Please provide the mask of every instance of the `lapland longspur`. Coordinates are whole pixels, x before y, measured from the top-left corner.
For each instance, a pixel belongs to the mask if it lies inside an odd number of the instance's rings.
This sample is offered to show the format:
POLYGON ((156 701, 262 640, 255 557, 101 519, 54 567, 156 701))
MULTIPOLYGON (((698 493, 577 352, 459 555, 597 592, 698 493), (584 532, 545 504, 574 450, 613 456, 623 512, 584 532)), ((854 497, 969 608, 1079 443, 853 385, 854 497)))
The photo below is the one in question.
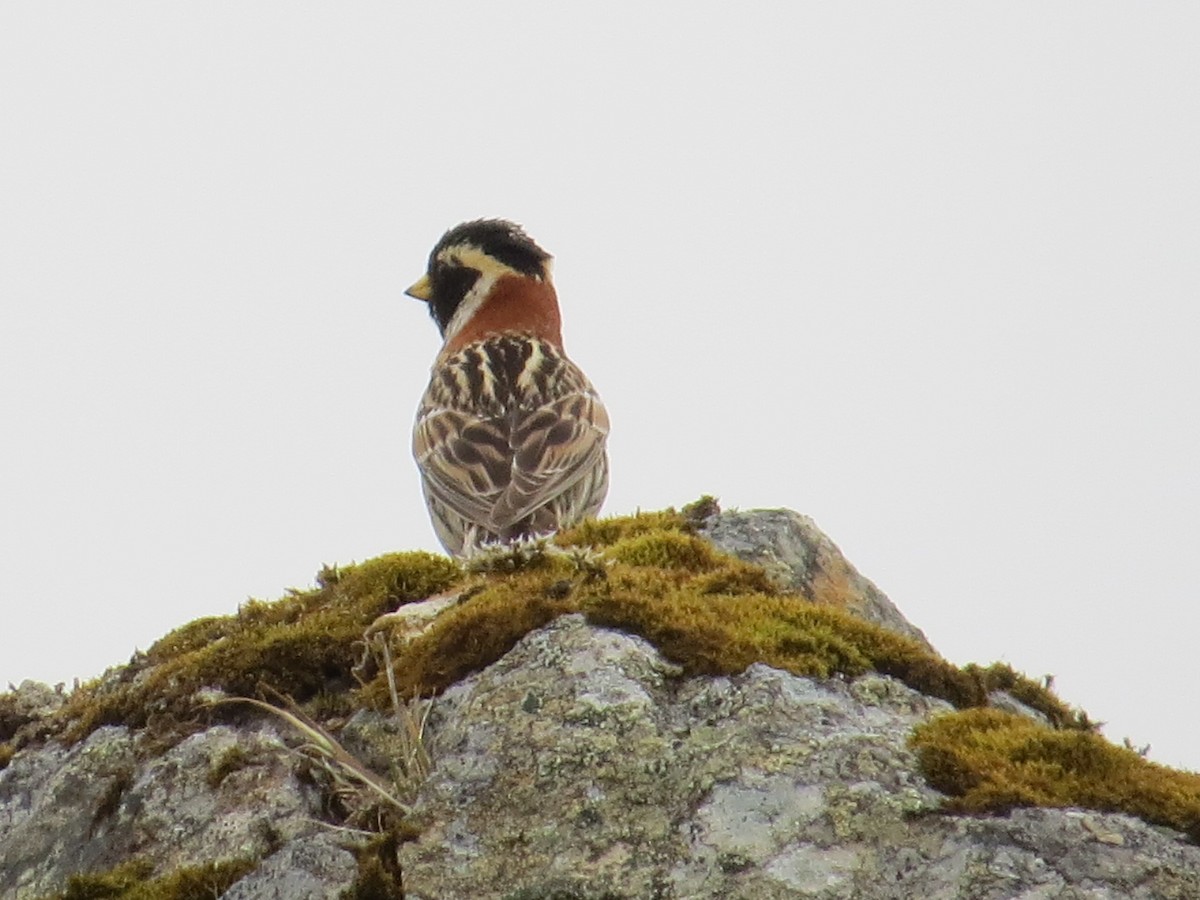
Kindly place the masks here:
POLYGON ((450 554, 467 557, 483 545, 554 532, 598 513, 608 488, 608 461, 605 446, 610 424, 606 410, 586 375, 564 354, 557 296, 551 278, 551 257, 518 226, 505 220, 477 220, 458 225, 445 233, 432 250, 425 275, 405 292, 426 303, 444 341, 418 409, 412 446, 421 476, 425 498, 437 536, 450 554))

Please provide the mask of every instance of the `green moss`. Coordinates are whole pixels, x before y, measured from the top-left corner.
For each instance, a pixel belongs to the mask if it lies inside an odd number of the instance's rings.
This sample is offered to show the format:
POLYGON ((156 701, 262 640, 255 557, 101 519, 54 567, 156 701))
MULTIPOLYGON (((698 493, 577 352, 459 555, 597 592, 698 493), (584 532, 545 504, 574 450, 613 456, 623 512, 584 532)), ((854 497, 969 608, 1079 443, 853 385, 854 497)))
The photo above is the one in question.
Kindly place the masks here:
POLYGON ((722 565, 722 554, 710 543, 698 537, 675 531, 657 531, 624 538, 613 543, 608 550, 608 557, 616 562, 632 566, 653 567, 686 571, 693 573, 708 572, 722 565))
POLYGON ((988 667, 982 667, 972 664, 965 666, 964 671, 978 678, 985 691, 1003 690, 1022 703, 1046 716, 1049 722, 1056 727, 1092 730, 1094 726, 1083 712, 1071 708, 1054 695, 1046 685, 1037 683, 1003 663, 995 663, 988 667))
POLYGON ((237 616, 201 617, 176 629, 157 641, 147 653, 146 661, 151 664, 163 662, 200 650, 221 640, 236 632, 241 624, 237 616))
POLYGON ((710 495, 703 495, 697 500, 684 505, 679 512, 681 516, 692 528, 698 528, 702 526, 710 519, 720 514, 721 510, 717 498, 710 495))
POLYGON ((518 543, 508 546, 497 547, 471 559, 466 566, 472 574, 484 575, 539 571, 557 573, 560 577, 572 575, 578 569, 578 562, 566 551, 543 539, 518 543))
POLYGON ((969 709, 940 716, 916 729, 912 740, 926 778, 937 789, 951 796, 948 809, 963 812, 1001 812, 1020 806, 1061 807, 1075 806, 1110 812, 1123 812, 1188 833, 1193 840, 1200 841, 1200 775, 1173 770, 1147 761, 1133 750, 1113 745, 1094 732, 1076 729, 1056 730, 1025 717, 994 709, 969 709))
POLYGON ((22 698, 19 691, 0 692, 0 768, 4 767, 12 754, 26 746, 40 742, 53 732, 53 728, 44 712, 36 709, 31 710, 28 698, 22 698), (6 744, 9 749, 5 751, 6 744))
POLYGON ((153 870, 153 865, 146 860, 133 860, 106 871, 93 874, 71 876, 63 893, 54 896, 55 900, 104 900, 104 898, 127 898, 129 891, 144 883, 153 870))
MULTIPOLYGON (((424 634, 395 651, 394 678, 402 697, 434 694, 499 659, 526 634, 565 613, 580 612, 594 623, 644 636, 688 674, 734 674, 759 661, 805 676, 856 675, 873 670, 898 677, 917 689, 964 706, 984 703, 986 694, 978 678, 944 661, 919 644, 835 608, 821 607, 777 589, 762 569, 719 552, 707 542, 688 533, 687 521, 670 511, 587 523, 559 537, 561 543, 577 547, 592 539, 605 565, 565 567, 557 565, 491 573, 481 589, 438 617, 424 634)), ((363 690, 364 702, 383 708, 389 700, 384 672, 363 690)))
POLYGON ((699 594, 686 585, 659 598, 649 597, 641 590, 619 591, 587 599, 582 605, 591 622, 637 633, 654 643, 667 658, 679 664, 687 674, 737 674, 757 661, 800 675, 823 677, 838 674, 852 677, 872 670, 895 676, 924 693, 962 705, 980 704, 984 698, 973 679, 910 639, 894 634, 837 609, 814 606, 794 596, 762 594, 714 595, 699 594))
POLYGON ((336 586, 341 596, 350 598, 373 618, 405 602, 423 599, 446 588, 462 575, 459 565, 446 557, 424 552, 389 553, 341 571, 336 586))
POLYGON ((321 721, 340 720, 344 721, 354 714, 358 708, 349 692, 333 690, 322 690, 310 699, 305 706, 305 710, 314 720, 321 721))
POLYGON ((780 589, 762 567, 731 558, 726 558, 721 566, 711 571, 697 574, 689 579, 688 587, 698 595, 725 594, 729 595, 746 594, 775 594, 780 589))
POLYGON ((692 526, 682 515, 671 509, 662 512, 639 513, 632 516, 617 517, 599 520, 587 520, 579 525, 558 534, 553 540, 561 546, 582 546, 600 548, 609 546, 620 540, 634 537, 651 532, 678 531, 691 532, 692 526))
MULTIPOLYGON (((406 699, 438 693, 468 675, 498 660, 524 636, 562 614, 578 608, 569 595, 563 598, 556 578, 549 574, 533 572, 496 579, 464 602, 442 613, 428 630, 399 650, 393 668, 398 691, 406 699)), ((386 673, 381 673, 363 691, 365 702, 383 709, 390 703, 386 673)))
POLYGON ((17 751, 15 747, 9 743, 5 742, 0 744, 0 770, 6 768, 17 751))
POLYGON ((145 860, 134 860, 104 872, 70 877, 64 892, 48 897, 43 900, 194 900, 219 897, 237 881, 256 867, 257 862, 246 859, 231 859, 200 866, 183 868, 158 878, 149 878, 154 866, 145 860))
POLYGON ((265 687, 303 701, 329 689, 344 693, 352 684, 351 670, 359 657, 364 629, 380 615, 402 603, 423 598, 444 589, 461 577, 461 570, 452 560, 422 552, 389 554, 339 571, 336 579, 323 572, 323 586, 270 603, 250 600, 236 615, 197 620, 168 635, 152 646, 142 659, 113 678, 99 680, 73 693, 61 714, 70 723, 64 737, 77 741, 101 725, 118 724, 155 729, 168 740, 205 726, 213 715, 238 715, 227 707, 216 713, 196 695, 201 688, 211 688, 236 696, 255 696, 265 687))

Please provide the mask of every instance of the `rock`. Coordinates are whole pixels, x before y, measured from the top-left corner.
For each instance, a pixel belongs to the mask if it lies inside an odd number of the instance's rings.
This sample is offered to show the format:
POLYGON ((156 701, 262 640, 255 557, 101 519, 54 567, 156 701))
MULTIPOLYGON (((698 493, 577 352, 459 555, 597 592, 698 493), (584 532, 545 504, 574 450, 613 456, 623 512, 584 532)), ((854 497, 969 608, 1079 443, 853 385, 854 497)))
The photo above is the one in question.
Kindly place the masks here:
POLYGON ((66 701, 62 685, 55 687, 31 680, 24 680, 19 686, 0 696, 0 742, 11 742, 15 746, 44 737, 45 723, 66 701))
POLYGON ((290 841, 264 861, 256 870, 236 883, 222 896, 222 900, 336 900, 355 879, 357 865, 353 854, 339 843, 339 839, 331 833, 318 833, 290 841))
POLYGON ((6 695, 6 722, 0 737, 7 739, 19 725, 50 714, 62 706, 65 700, 61 684, 56 688, 44 683, 26 679, 6 695))
POLYGON ((435 618, 447 609, 460 601, 463 591, 452 591, 420 601, 404 604, 394 611, 381 616, 368 628, 366 633, 369 637, 380 631, 387 631, 395 640, 410 641, 421 635, 435 618))
POLYGON ((800 678, 756 664, 735 678, 677 678, 652 647, 637 637, 590 627, 579 616, 568 616, 530 635, 501 661, 449 690, 436 704, 430 723, 436 768, 417 802, 416 817, 426 828, 417 840, 400 848, 406 888, 411 898, 473 897, 690 898, 856 898, 1116 898, 1200 897, 1200 848, 1130 817, 1065 810, 1021 810, 1003 818, 940 816, 940 796, 923 782, 906 742, 912 725, 949 708, 881 675, 847 681, 800 678))
POLYGON ((914 639, 932 649, 923 632, 907 620, 884 593, 854 568, 837 547, 816 525, 811 518, 787 509, 720 512, 704 520, 699 531, 721 550, 763 567, 781 587, 798 592, 816 602, 836 605, 885 628, 914 639))
MULTIPOLYGON (((108 856, 112 848, 104 841, 92 842, 97 828, 102 828, 132 780, 135 756, 132 736, 126 728, 108 727, 99 729, 70 751, 55 744, 18 753, 0 775, 0 896, 34 897, 60 887, 68 875, 84 870, 97 859, 108 856)), ((123 846, 112 854, 113 864, 125 854, 123 846)))
POLYGON ((135 736, 121 727, 102 727, 69 751, 56 744, 18 753, 0 777, 0 896, 22 900, 60 890, 69 875, 104 870, 135 857, 154 863, 157 873, 237 857, 261 858, 286 841, 318 831, 319 804, 315 791, 299 782, 281 740, 272 731, 215 726, 191 737, 157 757, 139 760, 135 736))

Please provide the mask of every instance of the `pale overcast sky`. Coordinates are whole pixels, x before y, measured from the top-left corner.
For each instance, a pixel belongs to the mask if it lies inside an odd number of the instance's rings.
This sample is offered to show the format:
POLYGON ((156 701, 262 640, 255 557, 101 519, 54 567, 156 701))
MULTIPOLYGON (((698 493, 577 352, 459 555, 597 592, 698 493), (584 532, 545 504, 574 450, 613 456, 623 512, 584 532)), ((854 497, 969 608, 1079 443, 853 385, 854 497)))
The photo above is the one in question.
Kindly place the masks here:
POLYGON ((1167 763, 1200 769, 1194 678, 1200 624, 1200 5, 1193 3, 508 3, 109 3, 0 4, 0 683, 92 676, 195 616, 233 613, 241 601, 310 585, 322 563, 345 563, 397 549, 436 548, 409 452, 411 419, 439 339, 422 306, 402 295, 445 228, 477 216, 513 217, 555 255, 567 347, 601 390, 613 419, 611 514, 682 504, 709 492, 729 507, 787 506, 810 515, 954 662, 1004 660, 1034 676, 1053 672, 1060 694, 1167 763))

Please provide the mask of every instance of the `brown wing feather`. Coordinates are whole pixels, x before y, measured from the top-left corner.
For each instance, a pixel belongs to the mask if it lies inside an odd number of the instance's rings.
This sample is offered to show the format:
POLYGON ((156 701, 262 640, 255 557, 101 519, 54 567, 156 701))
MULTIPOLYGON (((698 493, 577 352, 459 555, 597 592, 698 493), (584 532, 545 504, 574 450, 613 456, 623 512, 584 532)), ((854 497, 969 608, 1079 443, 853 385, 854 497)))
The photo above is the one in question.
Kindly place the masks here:
POLYGON ((497 499, 507 486, 511 476, 510 443, 507 425, 503 420, 484 419, 463 410, 433 408, 423 410, 415 428, 413 450, 428 493, 463 518, 474 523, 487 523, 497 499))
POLYGON ((606 409, 592 390, 580 390, 552 401, 515 419, 511 432, 512 457, 510 481, 496 500, 488 520, 488 527, 499 532, 515 524, 569 489, 596 466, 604 455, 609 423, 606 409))

